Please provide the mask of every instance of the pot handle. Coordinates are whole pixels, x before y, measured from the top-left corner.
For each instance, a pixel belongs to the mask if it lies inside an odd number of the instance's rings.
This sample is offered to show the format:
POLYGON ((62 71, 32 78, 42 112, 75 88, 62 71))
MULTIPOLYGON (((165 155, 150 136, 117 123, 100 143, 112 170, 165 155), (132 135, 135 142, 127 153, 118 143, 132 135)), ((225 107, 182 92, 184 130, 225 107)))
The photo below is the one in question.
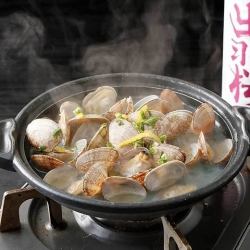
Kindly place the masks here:
MULTIPOLYGON (((238 118, 239 118, 241 123, 242 129, 248 140, 249 143, 250 135, 250 107, 236 106, 234 106, 234 109, 238 118)), ((248 154, 250 157, 250 146, 249 148, 248 154)))
POLYGON ((15 120, 11 118, 9 119, 7 119, 0 121, 0 168, 1 168, 13 171, 12 161, 14 153, 15 145, 15 140, 13 135, 15 128, 15 120))

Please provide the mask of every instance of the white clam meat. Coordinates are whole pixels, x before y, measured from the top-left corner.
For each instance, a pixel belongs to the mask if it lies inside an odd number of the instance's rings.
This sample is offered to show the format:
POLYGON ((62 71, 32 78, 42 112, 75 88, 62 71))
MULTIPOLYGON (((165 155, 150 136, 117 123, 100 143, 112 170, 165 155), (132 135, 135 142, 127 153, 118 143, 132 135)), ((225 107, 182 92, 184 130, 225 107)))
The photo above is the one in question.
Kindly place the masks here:
POLYGON ((39 118, 34 120, 27 126, 26 131, 27 137, 30 143, 35 147, 39 149, 39 148, 43 148, 44 152, 48 152, 52 151, 55 146, 58 145, 62 138, 62 134, 60 129, 57 123, 54 121, 50 119, 46 118, 39 118))

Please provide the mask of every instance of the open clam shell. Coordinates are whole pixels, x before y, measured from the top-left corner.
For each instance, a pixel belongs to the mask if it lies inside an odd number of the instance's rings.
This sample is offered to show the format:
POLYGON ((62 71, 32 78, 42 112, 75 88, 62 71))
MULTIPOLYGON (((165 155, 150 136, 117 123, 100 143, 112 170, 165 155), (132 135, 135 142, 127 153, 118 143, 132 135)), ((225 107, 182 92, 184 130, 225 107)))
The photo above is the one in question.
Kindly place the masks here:
POLYGON ((136 155, 136 156, 129 160, 124 160, 120 162, 121 163, 116 165, 114 170, 120 174, 122 176, 123 176, 127 177, 132 176, 140 172, 142 172, 149 169, 153 167, 152 161, 146 153, 140 152, 140 153, 136 155))
POLYGON ((107 200, 115 202, 138 202, 143 200, 146 196, 146 192, 145 188, 136 181, 129 178, 116 176, 111 176, 106 179, 102 186, 102 191, 103 197, 107 200))
POLYGON ((165 117, 161 120, 157 121, 155 126, 155 130, 158 135, 162 135, 163 134, 167 136, 167 140, 171 140, 180 135, 186 132, 190 127, 190 126, 192 119, 192 112, 191 112, 187 110, 177 110, 166 114, 165 117))
POLYGON ((101 114, 105 113, 115 104, 117 96, 116 90, 113 88, 109 86, 103 86, 98 88, 94 91, 85 96, 82 102, 82 106, 85 114, 101 114))
POLYGON ((129 114, 129 113, 133 112, 134 107, 132 98, 130 97, 126 98, 124 98, 116 103, 111 107, 109 111, 115 113, 129 114))
POLYGON ((213 159, 214 155, 214 153, 212 149, 208 143, 206 142, 205 137, 203 133, 204 132, 200 132, 199 138, 198 139, 198 143, 201 153, 201 155, 202 159, 210 161, 213 159))
POLYGON ((158 102, 161 99, 156 95, 149 95, 151 96, 147 96, 143 98, 134 104, 134 110, 136 111, 140 109, 145 105, 147 105, 151 102, 155 102, 154 101, 158 102))
POLYGON ((47 155, 62 161, 66 163, 67 162, 71 162, 69 161, 73 160, 74 156, 74 152, 72 151, 67 150, 64 152, 51 152, 47 154, 47 155))
POLYGON ((63 102, 60 107, 60 113, 64 113, 66 120, 70 120, 70 119, 75 117, 74 110, 75 110, 80 107, 77 103, 70 101, 65 101, 67 102, 63 102))
POLYGON ((87 147, 87 140, 85 139, 81 139, 77 141, 76 140, 75 147, 75 158, 76 158, 86 151, 87 147))
POLYGON ((63 166, 65 163, 62 161, 58 159, 48 155, 40 154, 35 154, 31 156, 31 158, 32 162, 42 170, 49 171, 47 170, 51 170, 55 168, 63 166))
POLYGON ((78 195, 83 194, 83 180, 81 179, 76 181, 75 181, 72 183, 71 184, 66 190, 69 194, 78 195))
POLYGON ((233 143, 232 139, 224 139, 223 141, 217 142, 212 145, 214 152, 214 156, 212 160, 215 164, 217 164, 226 163, 229 159, 232 154, 233 150, 233 143))
POLYGON ((77 141, 81 139, 85 139, 89 142, 91 140, 98 130, 101 124, 106 123, 108 123, 108 121, 105 117, 98 115, 85 115, 87 116, 80 117, 76 117, 68 121, 68 125, 70 130, 70 138, 69 142, 70 142, 73 147, 77 141))
POLYGON ((120 121, 115 119, 115 120, 112 121, 109 126, 109 142, 116 148, 118 148, 119 144, 128 139, 138 134, 138 133, 131 123, 126 120, 124 120, 120 121))
POLYGON ((145 176, 151 171, 151 169, 147 169, 149 170, 146 170, 142 172, 137 173, 134 175, 129 178, 131 178, 135 180, 141 184, 142 185, 144 185, 145 176))
POLYGON ((93 137, 89 143, 88 148, 88 150, 93 149, 99 147, 105 147, 107 143, 108 135, 108 127, 106 123, 105 123, 101 125, 101 126, 93 137))
POLYGON ((54 121, 50 119, 46 118, 39 118, 34 120, 27 126, 26 131, 27 137, 30 143, 35 147, 39 149, 39 148, 43 147, 44 151, 48 152, 52 151, 55 146, 59 144, 59 143, 62 139, 62 134, 60 129, 57 123, 54 121))
POLYGON ((187 169, 184 163, 180 161, 174 160, 175 161, 170 161, 157 167, 152 170, 145 176, 144 183, 145 187, 150 191, 156 191, 162 189, 162 188, 170 186, 174 184, 179 180, 185 176, 187 172, 187 169))
POLYGON ((101 163, 108 167, 108 170, 110 170, 115 164, 119 156, 118 152, 111 148, 103 147, 101 148, 97 148, 89 150, 80 155, 77 159, 75 165, 78 170, 84 173, 86 173, 92 165, 96 163, 97 162, 103 162, 101 163))
POLYGON ((89 168, 88 172, 84 175, 83 180, 83 194, 87 196, 94 196, 100 193, 101 192, 101 188, 103 183, 108 176, 108 170, 106 165, 102 162, 97 162, 89 168))
POLYGON ((201 131, 205 134, 210 132, 214 129, 215 123, 215 114, 213 109, 211 105, 207 103, 202 103, 196 110, 193 115, 192 124, 191 126, 194 132, 199 134, 201 131))
POLYGON ((184 162, 186 157, 184 152, 179 147, 169 144, 161 144, 159 145, 154 147, 154 148, 156 151, 156 152, 153 156, 155 162, 158 166, 158 162, 162 153, 164 153, 168 161, 177 160, 184 162))
POLYGON ((69 186, 71 186, 74 182, 79 180, 83 178, 83 175, 73 167, 65 164, 65 165, 59 168, 56 168, 48 172, 43 179, 45 182, 59 189, 66 190, 67 190, 69 186))
POLYGON ((182 101, 175 92, 169 89, 165 89, 161 92, 160 97, 161 99, 165 101, 164 104, 166 112, 171 112, 176 110, 183 109, 184 105, 184 103, 182 101))

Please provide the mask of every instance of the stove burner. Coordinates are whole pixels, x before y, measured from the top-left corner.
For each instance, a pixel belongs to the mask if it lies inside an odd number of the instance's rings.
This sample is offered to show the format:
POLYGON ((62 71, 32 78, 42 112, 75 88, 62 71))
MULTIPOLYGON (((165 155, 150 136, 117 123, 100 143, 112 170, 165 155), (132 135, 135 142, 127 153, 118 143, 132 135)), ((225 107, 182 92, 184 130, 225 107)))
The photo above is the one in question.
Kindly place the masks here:
MULTIPOLYGON (((98 238, 102 239, 106 239, 116 241, 127 241, 131 240, 141 242, 142 238, 148 237, 152 237, 163 232, 161 218, 156 219, 147 221, 132 221, 110 220, 99 218, 93 218, 87 215, 82 214, 78 212, 73 211, 73 214, 77 222, 80 227, 85 233, 90 234, 98 238)), ((198 224, 202 217, 203 205, 204 204, 198 203, 190 209, 184 211, 180 214, 175 215, 170 219, 176 223, 176 227, 182 234, 187 234, 193 230, 198 224), (175 218, 179 218, 179 221, 173 219, 175 218)))

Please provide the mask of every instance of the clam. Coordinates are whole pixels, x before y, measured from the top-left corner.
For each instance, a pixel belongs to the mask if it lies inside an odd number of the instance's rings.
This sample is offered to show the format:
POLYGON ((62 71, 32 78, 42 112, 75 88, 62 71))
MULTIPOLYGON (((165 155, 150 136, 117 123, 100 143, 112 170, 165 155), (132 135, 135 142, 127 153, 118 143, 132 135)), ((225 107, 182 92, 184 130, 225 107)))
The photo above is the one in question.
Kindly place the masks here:
POLYGON ((184 149, 184 151, 186 155, 186 159, 185 164, 188 166, 193 166, 197 163, 202 159, 202 153, 200 149, 200 147, 198 143, 193 143, 189 145, 189 147, 184 149))
POLYGON ((111 176, 106 179, 102 186, 102 191, 103 197, 107 200, 115 202, 124 202, 122 203, 129 202, 138 202, 143 200, 146 196, 146 192, 145 188, 136 181, 129 178, 116 176, 111 176))
POLYGON ((89 142, 91 140, 98 130, 101 124, 109 122, 108 121, 105 117, 98 115, 86 115, 82 117, 77 117, 72 119, 68 121, 68 125, 70 130, 70 138, 69 142, 70 142, 73 147, 77 141, 81 139, 85 139, 89 142))
POLYGON ((69 120, 75 117, 74 111, 78 108, 80 108, 80 107, 77 103, 70 101, 65 101, 67 102, 63 102, 60 107, 60 114, 63 113, 64 113, 66 120, 69 120))
POLYGON ((62 139, 62 135, 61 130, 56 122, 50 119, 46 118, 41 118, 33 120, 27 127, 26 130, 27 137, 31 144, 35 147, 39 149, 43 148, 43 151, 48 152, 52 151, 55 146, 59 144, 59 143, 62 139))
POLYGON ((65 150, 65 152, 51 152, 47 154, 47 155, 62 161, 65 162, 71 162, 69 161, 73 160, 74 156, 74 152, 69 150, 65 150))
POLYGON ((152 170, 145 176, 144 183, 145 187, 150 191, 157 191, 165 187, 166 187, 170 186, 174 184, 183 177, 187 173, 187 169, 184 163, 180 161, 176 160, 174 160, 163 164, 157 167, 152 170))
POLYGON ((223 141, 217 142, 212 145, 214 152, 214 156, 212 160, 215 164, 217 164, 226 163, 229 159, 233 151, 233 143, 232 139, 224 139, 223 141))
POLYGON ((190 111, 186 110, 176 110, 165 115, 165 117, 161 120, 157 121, 155 125, 155 130, 158 135, 162 135, 162 134, 166 135, 168 141, 169 140, 173 139, 176 137, 186 132, 190 127, 190 126, 192 119, 192 114, 190 111))
POLYGON ((115 113, 128 114, 133 112, 133 101, 131 97, 127 97, 129 98, 124 98, 113 105, 109 110, 111 112, 115 113))
POLYGON ((109 86, 103 86, 98 88, 94 91, 85 96, 82 102, 82 106, 85 113, 88 114, 102 114, 106 112, 115 104, 117 96, 116 90, 113 88, 109 86))
POLYGON ((101 148, 97 148, 89 150, 80 155, 77 159, 75 165, 77 169, 84 173, 86 173, 92 165, 96 163, 96 162, 100 162, 109 168, 107 169, 110 170, 115 164, 119 156, 118 152, 111 148, 103 147, 101 148))
POLYGON ((86 151, 87 147, 87 140, 85 139, 81 139, 75 142, 75 158, 76 158, 82 154, 82 153, 86 151))
POLYGON ((140 152, 140 153, 136 155, 136 156, 129 160, 124 160, 119 163, 121 164, 116 165, 115 169, 114 170, 120 174, 122 176, 123 176, 127 177, 132 176, 140 172, 142 172, 149 169, 153 167, 152 161, 146 153, 140 152))
POLYGON ((138 133, 131 123, 126 120, 118 120, 116 119, 112 121, 109 126, 109 142, 116 148, 124 141, 138 134, 138 133))
POLYGON ((98 148, 96 147, 102 147, 106 146, 108 137, 108 128, 106 123, 102 124, 98 131, 96 133, 93 137, 89 143, 88 147, 88 151, 90 149, 98 148))
POLYGON ((131 178, 135 180, 141 184, 142 185, 144 185, 145 176, 152 170, 149 169, 147 170, 146 170, 142 172, 137 173, 134 175, 129 178, 131 178))
POLYGON ((83 194, 87 196, 94 196, 100 193, 101 191, 102 185, 105 180, 108 176, 108 169, 106 165, 102 162, 97 162, 89 168, 88 172, 84 175, 83 180, 83 194))
POLYGON ((213 159, 214 155, 214 153, 212 149, 208 143, 206 142, 205 137, 203 133, 204 132, 200 132, 199 138, 198 139, 198 143, 201 153, 201 155, 202 159, 210 161, 213 159))
POLYGON ((159 200, 167 199, 175 197, 186 194, 190 193, 196 190, 198 188, 194 185, 192 184, 176 184, 172 186, 162 190, 157 193, 156 192, 155 199, 159 200))
POLYGON ((59 189, 66 190, 76 181, 77 181, 80 179, 82 179, 83 175, 73 167, 65 164, 65 165, 59 168, 56 168, 48 172, 43 179, 45 182, 59 189))
POLYGON ((136 103, 134 104, 134 108, 135 110, 139 110, 141 108, 145 105, 149 105, 147 104, 153 101, 158 101, 161 99, 156 95, 149 95, 151 96, 147 96, 143 98, 136 103))
POLYGON ((137 155, 138 154, 142 152, 143 152, 149 155, 150 152, 149 151, 146 147, 135 147, 137 148, 132 148, 132 149, 128 151, 123 154, 120 154, 120 158, 123 160, 127 160, 131 159, 137 155))
POLYGON ((183 107, 184 105, 182 101, 175 92, 169 89, 165 89, 161 92, 160 97, 161 99, 165 101, 164 104, 167 113, 168 112, 174 111, 176 110, 183 109, 183 107))
POLYGON ((153 155, 154 161, 157 163, 159 161, 162 154, 163 153, 164 153, 168 161, 177 160, 184 162, 186 157, 184 152, 178 147, 173 145, 167 144, 161 144, 152 148, 156 151, 153 155))
POLYGON ((70 136, 70 127, 68 125, 68 121, 66 115, 64 111, 63 110, 60 114, 60 118, 58 124, 61 130, 63 135, 64 143, 65 145, 69 144, 70 136))
POLYGON ((136 111, 140 110, 143 106, 147 105, 148 109, 151 110, 157 111, 165 114, 167 111, 166 105, 165 101, 159 98, 158 96, 154 95, 150 95, 145 97, 136 103, 134 107, 136 111))
POLYGON ((215 123, 215 114, 213 109, 211 105, 207 103, 202 103, 196 110, 193 115, 192 124, 191 126, 194 132, 199 134, 201 131, 205 134, 210 132, 214 129, 215 123))
POLYGON ((78 195, 82 194, 83 192, 83 180, 81 179, 76 181, 75 181, 72 183, 71 184, 66 190, 69 194, 78 195))
POLYGON ((50 170, 55 168, 60 167, 64 165, 64 162, 58 159, 48 155, 40 154, 35 154, 31 156, 31 158, 32 162, 36 165, 41 169, 47 171, 45 170, 50 170))

